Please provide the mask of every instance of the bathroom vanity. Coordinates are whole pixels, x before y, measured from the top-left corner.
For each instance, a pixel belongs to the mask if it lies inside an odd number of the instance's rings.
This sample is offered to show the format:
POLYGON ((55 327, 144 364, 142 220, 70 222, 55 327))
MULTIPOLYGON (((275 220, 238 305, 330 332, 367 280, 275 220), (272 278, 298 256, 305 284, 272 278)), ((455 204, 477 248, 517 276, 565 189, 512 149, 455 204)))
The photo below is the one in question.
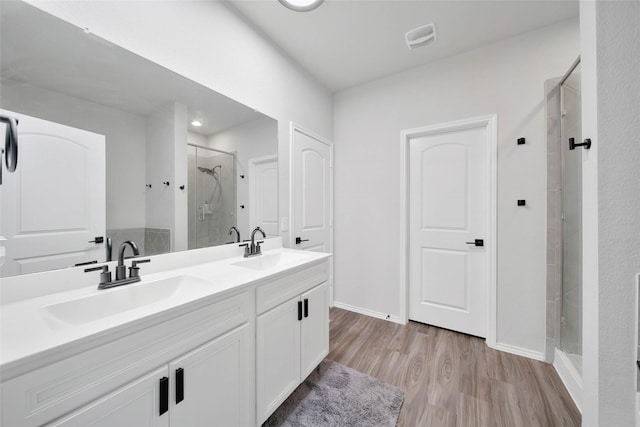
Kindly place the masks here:
POLYGON ((201 425, 250 426, 261 425, 328 353, 329 332, 328 254, 283 249, 278 238, 264 241, 262 255, 243 259, 243 248, 232 245, 155 256, 141 269, 142 282, 111 289, 97 290, 97 276, 78 268, 3 279, 1 315, 1 358, 2 426, 126 426, 194 426, 201 425))

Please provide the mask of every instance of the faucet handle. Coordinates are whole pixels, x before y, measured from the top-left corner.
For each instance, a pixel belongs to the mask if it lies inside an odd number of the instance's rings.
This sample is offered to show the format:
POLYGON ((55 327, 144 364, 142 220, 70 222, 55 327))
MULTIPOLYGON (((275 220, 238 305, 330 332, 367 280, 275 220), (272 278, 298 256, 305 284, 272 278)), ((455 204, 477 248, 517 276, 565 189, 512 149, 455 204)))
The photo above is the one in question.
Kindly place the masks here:
POLYGON ((140 268, 136 265, 143 263, 148 263, 152 261, 149 259, 137 259, 132 261, 131 267, 129 267, 129 276, 130 278, 139 277, 139 272, 140 268))
POLYGON ((132 262, 131 268, 137 268, 137 265, 143 263, 150 263, 151 261, 151 259, 134 259, 132 262))
POLYGON ((89 268, 84 269, 84 272, 88 272, 97 271, 101 270, 99 286, 102 285, 106 284, 111 282, 111 272, 109 271, 109 267, 106 263, 105 265, 89 268))
POLYGON ((263 241, 258 241, 257 243, 256 241, 255 254, 261 254, 261 247, 260 245, 265 242, 263 241))
POLYGON ((239 247, 244 247, 244 257, 248 257, 250 256, 250 252, 249 243, 242 243, 244 244, 240 244, 239 247))

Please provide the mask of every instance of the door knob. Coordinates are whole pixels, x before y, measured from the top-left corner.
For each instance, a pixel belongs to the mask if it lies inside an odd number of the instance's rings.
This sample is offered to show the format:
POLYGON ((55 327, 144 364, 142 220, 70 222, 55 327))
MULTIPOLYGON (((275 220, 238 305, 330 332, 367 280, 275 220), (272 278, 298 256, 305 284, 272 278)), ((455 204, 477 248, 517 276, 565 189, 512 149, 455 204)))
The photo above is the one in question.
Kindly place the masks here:
POLYGON ((300 237, 296 237, 295 240, 295 244, 301 244, 303 242, 309 241, 309 239, 303 239, 300 237))
POLYGON ((483 239, 475 239, 474 241, 470 242, 466 242, 466 244, 472 244, 476 246, 476 247, 483 246, 484 246, 484 242, 483 239))

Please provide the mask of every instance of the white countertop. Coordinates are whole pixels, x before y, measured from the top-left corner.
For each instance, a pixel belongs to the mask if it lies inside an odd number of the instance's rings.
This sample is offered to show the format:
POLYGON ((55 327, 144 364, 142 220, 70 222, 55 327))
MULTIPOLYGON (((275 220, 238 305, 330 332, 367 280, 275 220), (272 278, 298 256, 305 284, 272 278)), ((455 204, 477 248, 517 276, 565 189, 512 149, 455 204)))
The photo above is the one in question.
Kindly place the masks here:
MULTIPOLYGON (((104 290, 97 290, 97 273, 94 277, 96 284, 7 303, 0 306, 0 376, 5 380, 50 362, 55 356, 83 345, 95 346, 131 333, 131 327, 148 327, 150 322, 155 324, 186 313, 216 298, 292 270, 322 261, 331 255, 323 253, 287 249, 279 247, 263 251, 263 255, 246 259, 240 255, 161 271, 157 264, 153 273, 145 274, 145 264, 141 265, 141 282, 104 290), (165 279, 174 280, 184 275, 187 281, 194 284, 187 292, 177 291, 168 298, 157 298, 122 312, 93 320, 80 322, 66 322, 52 315, 48 308, 96 295, 99 299, 106 295, 101 293, 132 292, 135 287, 150 286, 165 279), (259 269, 247 268, 236 264, 249 260, 257 260, 262 256, 264 261, 276 258, 269 255, 279 254, 285 262, 272 266, 268 264, 259 269)), ((189 252, 161 255, 163 261, 172 255, 176 257, 187 257, 189 252)), ((165 263, 175 267, 176 262, 169 262, 165 263)))

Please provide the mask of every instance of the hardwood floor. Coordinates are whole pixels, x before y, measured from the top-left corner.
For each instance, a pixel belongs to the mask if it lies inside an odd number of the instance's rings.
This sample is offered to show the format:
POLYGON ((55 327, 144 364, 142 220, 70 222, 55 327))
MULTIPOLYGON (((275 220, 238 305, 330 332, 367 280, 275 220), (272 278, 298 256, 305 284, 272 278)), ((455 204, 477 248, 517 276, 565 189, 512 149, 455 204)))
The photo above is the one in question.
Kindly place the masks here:
POLYGON ((399 387, 406 393, 398 424, 399 427, 480 426, 512 427, 519 426, 530 427, 581 426, 581 415, 551 365, 487 348, 482 339, 414 322, 401 325, 335 308, 330 311, 330 359, 399 387))

